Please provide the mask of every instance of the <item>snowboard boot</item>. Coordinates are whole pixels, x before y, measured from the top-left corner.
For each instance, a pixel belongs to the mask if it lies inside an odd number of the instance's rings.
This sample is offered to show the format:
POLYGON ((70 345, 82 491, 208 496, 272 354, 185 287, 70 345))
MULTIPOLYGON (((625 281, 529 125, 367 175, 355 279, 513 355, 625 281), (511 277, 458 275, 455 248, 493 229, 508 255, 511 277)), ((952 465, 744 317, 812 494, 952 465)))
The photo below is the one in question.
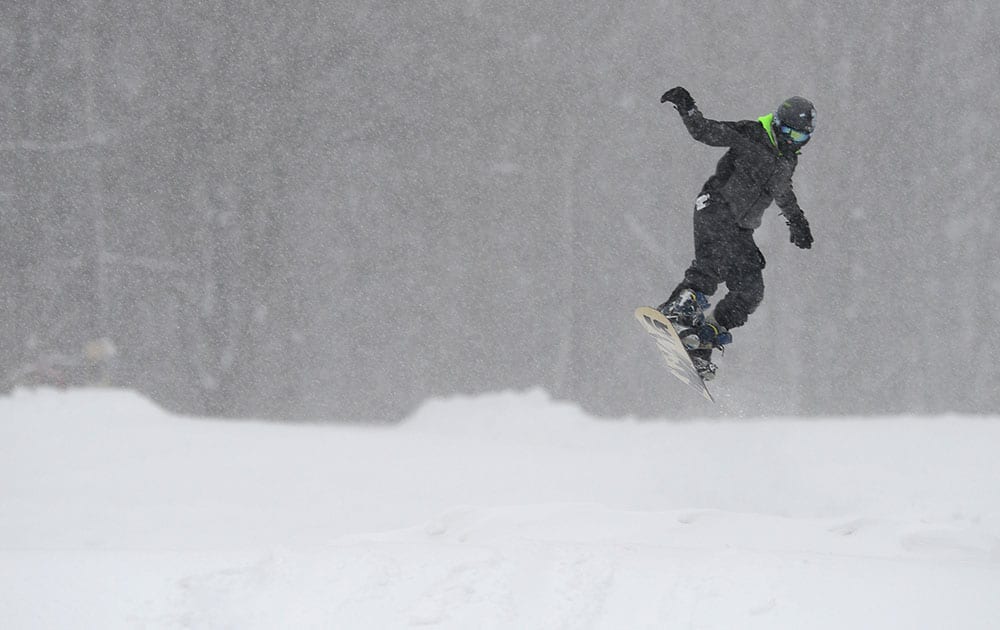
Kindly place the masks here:
POLYGON ((705 321, 705 311, 710 307, 706 295, 691 289, 682 289, 671 299, 656 308, 678 327, 687 328, 701 327, 705 321))
POLYGON ((701 325, 678 329, 678 334, 686 349, 690 350, 703 349, 715 349, 724 350, 725 346, 732 342, 732 334, 725 328, 716 322, 713 317, 708 317, 701 325))
POLYGON ((724 352, 725 346, 732 342, 732 334, 718 323, 710 316, 701 326, 679 331, 679 335, 698 373, 704 381, 709 381, 715 378, 717 371, 717 365, 711 362, 711 354, 714 349, 724 352))
POLYGON ((715 378, 717 370, 717 365, 710 361, 712 349, 708 349, 701 349, 689 350, 688 353, 697 372, 704 382, 710 381, 715 378))

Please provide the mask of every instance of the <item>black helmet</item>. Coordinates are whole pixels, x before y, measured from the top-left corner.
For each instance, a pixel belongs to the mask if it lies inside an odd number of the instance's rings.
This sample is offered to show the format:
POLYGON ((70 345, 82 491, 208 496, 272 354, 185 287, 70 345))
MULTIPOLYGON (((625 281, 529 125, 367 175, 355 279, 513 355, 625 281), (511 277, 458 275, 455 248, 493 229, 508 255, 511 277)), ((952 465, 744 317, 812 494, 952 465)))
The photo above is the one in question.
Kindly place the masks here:
POLYGON ((808 99, 798 96, 794 96, 781 103, 774 115, 774 128, 777 134, 785 144, 791 147, 800 147, 808 141, 815 128, 816 109, 808 99))

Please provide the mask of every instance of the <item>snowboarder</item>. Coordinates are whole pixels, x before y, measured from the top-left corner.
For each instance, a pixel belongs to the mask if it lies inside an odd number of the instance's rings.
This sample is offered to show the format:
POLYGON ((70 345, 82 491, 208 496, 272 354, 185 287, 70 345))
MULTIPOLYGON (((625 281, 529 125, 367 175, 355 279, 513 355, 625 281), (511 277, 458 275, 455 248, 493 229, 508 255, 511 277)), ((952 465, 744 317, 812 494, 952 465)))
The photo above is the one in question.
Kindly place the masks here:
POLYGON ((696 199, 694 215, 695 257, 680 283, 658 310, 674 323, 700 375, 706 380, 713 378, 717 367, 710 361, 713 349, 721 349, 733 340, 730 330, 744 324, 763 299, 763 271, 765 259, 753 239, 753 231, 760 226, 765 209, 776 202, 790 229, 790 241, 800 248, 809 249, 813 242, 810 227, 792 189, 792 178, 800 150, 809 140, 815 128, 816 110, 808 99, 796 96, 783 101, 775 112, 753 121, 717 121, 704 118, 686 88, 675 87, 662 94, 661 103, 672 102, 693 138, 708 145, 729 148, 696 199), (707 297, 713 295, 721 282, 726 284, 728 292, 709 314, 707 297))

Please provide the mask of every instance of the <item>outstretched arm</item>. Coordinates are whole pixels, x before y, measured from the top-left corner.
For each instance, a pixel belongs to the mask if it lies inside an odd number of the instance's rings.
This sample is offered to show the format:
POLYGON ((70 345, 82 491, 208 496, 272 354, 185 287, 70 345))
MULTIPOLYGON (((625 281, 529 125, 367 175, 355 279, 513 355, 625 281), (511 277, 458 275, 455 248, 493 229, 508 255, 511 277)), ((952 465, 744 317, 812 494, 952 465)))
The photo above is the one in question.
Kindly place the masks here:
POLYGON ((667 91, 661 97, 661 103, 669 102, 674 104, 690 134, 694 139, 711 146, 731 146, 745 141, 745 137, 736 130, 735 123, 706 119, 701 113, 690 94, 685 88, 678 86, 667 91))

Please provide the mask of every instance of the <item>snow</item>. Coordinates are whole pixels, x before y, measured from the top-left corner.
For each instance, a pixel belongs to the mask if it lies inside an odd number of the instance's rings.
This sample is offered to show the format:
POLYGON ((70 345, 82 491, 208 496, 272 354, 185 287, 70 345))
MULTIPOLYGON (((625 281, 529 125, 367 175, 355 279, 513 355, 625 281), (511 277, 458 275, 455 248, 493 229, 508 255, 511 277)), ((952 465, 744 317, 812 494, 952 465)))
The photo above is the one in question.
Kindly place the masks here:
POLYGON ((109 390, 19 390, 0 400, 0 623, 4 628, 605 628, 995 628, 1000 626, 1000 418, 972 417, 712 420, 679 422, 595 418, 538 390, 428 401, 401 425, 295 424, 189 418, 169 414, 134 392, 109 390))

